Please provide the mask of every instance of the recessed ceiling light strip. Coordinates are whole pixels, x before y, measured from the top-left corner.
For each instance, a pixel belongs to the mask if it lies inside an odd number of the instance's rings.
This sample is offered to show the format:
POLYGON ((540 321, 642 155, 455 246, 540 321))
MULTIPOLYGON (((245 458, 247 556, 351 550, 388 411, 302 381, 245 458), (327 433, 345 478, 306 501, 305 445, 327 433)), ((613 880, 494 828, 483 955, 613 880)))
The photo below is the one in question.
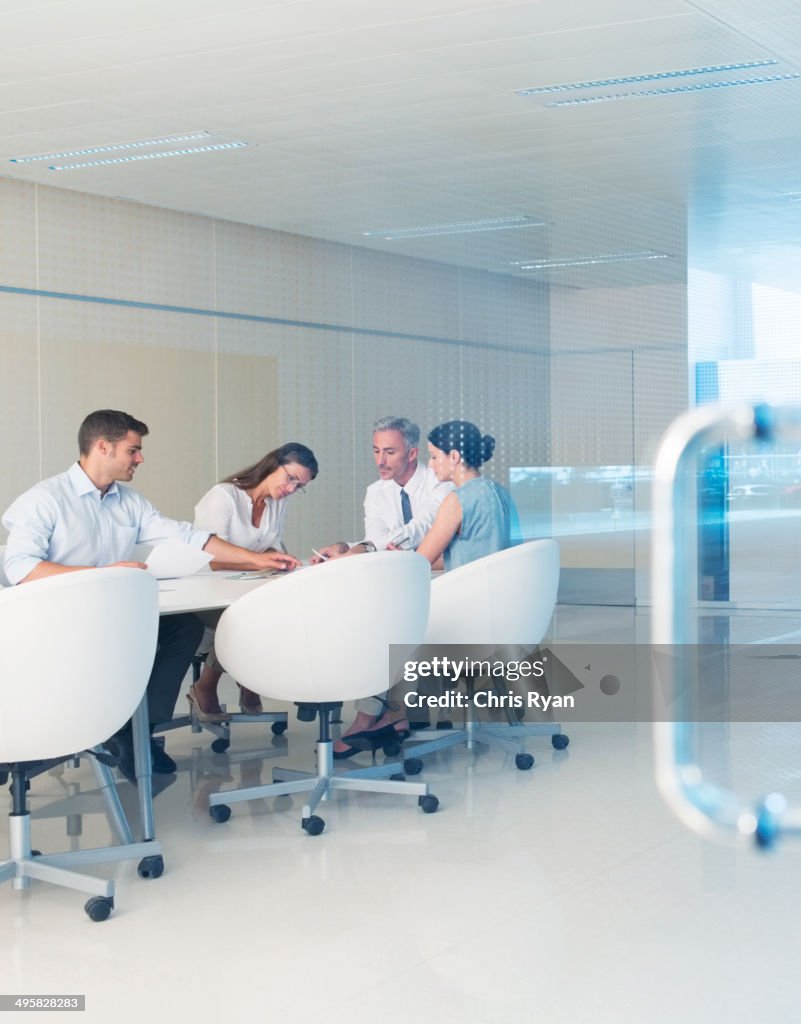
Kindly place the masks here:
POLYGON ((546 222, 535 220, 527 216, 513 216, 515 217, 487 218, 473 221, 448 223, 406 228, 372 230, 361 232, 364 237, 377 237, 387 240, 467 233, 486 231, 506 230, 533 227, 539 227, 546 226, 546 222))
POLYGON ((159 145, 168 145, 181 142, 197 140, 211 137, 209 132, 202 131, 186 134, 121 143, 95 147, 16 158, 11 158, 9 162, 23 164, 54 159, 62 159, 131 149, 159 145))
POLYGON ((605 88, 614 86, 688 77, 692 76, 742 70, 779 64, 778 59, 766 59, 758 61, 713 65, 694 68, 630 76, 555 85, 514 90, 515 94, 523 96, 548 93, 558 93, 584 89, 605 88))
POLYGON ((151 160, 224 150, 246 147, 250 144, 242 141, 241 141, 154 153, 146 153, 122 157, 110 158, 63 165, 52 165, 47 169, 55 171, 66 171, 91 167, 112 165, 145 160, 151 160))
POLYGON ((684 86, 667 87, 660 89, 635 91, 608 95, 593 96, 551 101, 544 105, 549 108, 561 107, 571 105, 585 105, 622 100, 655 96, 673 95, 690 92, 714 90, 740 86, 754 85, 793 80, 801 78, 801 73, 789 73, 787 74, 709 83, 701 83, 684 86))
POLYGON ((536 271, 548 269, 557 269, 640 260, 663 259, 670 258, 669 254, 659 253, 652 251, 643 251, 639 252, 630 252, 603 254, 561 259, 547 259, 524 261, 517 261, 510 264, 522 271, 536 271))

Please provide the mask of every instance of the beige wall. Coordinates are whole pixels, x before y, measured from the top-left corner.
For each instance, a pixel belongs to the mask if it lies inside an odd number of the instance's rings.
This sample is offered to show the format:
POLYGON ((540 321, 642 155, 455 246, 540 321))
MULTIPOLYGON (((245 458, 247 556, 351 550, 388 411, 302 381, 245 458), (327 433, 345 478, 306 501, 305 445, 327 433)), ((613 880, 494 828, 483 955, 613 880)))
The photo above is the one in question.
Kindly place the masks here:
POLYGON ((82 416, 95 407, 120 407, 147 421, 151 429, 136 486, 168 514, 190 518, 195 502, 213 482, 287 439, 310 444, 320 460, 321 474, 305 496, 292 499, 287 535, 290 549, 307 555, 312 544, 361 535, 361 504, 365 486, 375 478, 370 451, 370 426, 375 418, 389 413, 410 416, 425 430, 446 419, 464 416, 496 436, 499 445, 488 472, 505 483, 509 466, 547 464, 549 456, 548 288, 541 285, 73 192, 0 179, 0 288, 28 289, 30 294, 0 293, 0 342, 4 379, 2 418, 4 449, 0 509, 35 481, 63 470, 76 455, 75 435, 82 416), (131 306, 131 302, 183 308, 179 311, 131 306), (241 317, 204 315, 211 310, 241 317))
MULTIPOLYGON (((0 420, 5 438, 0 509, 35 481, 64 469, 76 455, 75 434, 84 413, 101 406, 126 408, 152 427, 136 486, 167 514, 190 519, 195 502, 215 481, 290 439, 309 444, 320 459, 321 473, 306 495, 292 499, 286 539, 290 549, 304 556, 313 544, 360 536, 363 488, 375 478, 370 449, 370 424, 382 414, 408 415, 426 431, 446 418, 470 418, 499 442, 487 472, 505 484, 510 466, 648 464, 666 424, 686 405, 686 286, 683 275, 684 227, 681 212, 659 208, 669 250, 678 253, 674 282, 601 288, 553 287, 491 274, 0 178, 0 343, 5 387, 0 420)), ((564 566, 637 569, 647 587, 648 537, 626 532, 561 539, 564 566)), ((555 493, 555 517, 570 515, 555 493)), ((643 508, 650 495, 639 490, 634 501, 643 508)))

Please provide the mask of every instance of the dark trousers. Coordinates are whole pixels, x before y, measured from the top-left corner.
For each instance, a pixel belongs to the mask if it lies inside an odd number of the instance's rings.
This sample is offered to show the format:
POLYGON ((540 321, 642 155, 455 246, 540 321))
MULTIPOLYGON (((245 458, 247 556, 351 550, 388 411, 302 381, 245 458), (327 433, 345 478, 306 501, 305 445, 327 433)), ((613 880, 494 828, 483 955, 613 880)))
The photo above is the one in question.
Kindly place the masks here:
POLYGON ((168 721, 172 718, 182 682, 203 636, 204 625, 193 613, 161 616, 159 626, 157 650, 147 689, 149 720, 152 725, 168 721))

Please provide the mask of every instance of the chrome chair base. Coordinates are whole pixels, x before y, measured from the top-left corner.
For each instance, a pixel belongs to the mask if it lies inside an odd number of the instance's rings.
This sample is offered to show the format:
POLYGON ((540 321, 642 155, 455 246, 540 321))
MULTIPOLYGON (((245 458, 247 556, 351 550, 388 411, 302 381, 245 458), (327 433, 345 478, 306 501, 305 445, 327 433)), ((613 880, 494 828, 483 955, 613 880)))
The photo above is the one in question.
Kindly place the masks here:
POLYGON ((115 881, 85 874, 69 868, 140 858, 139 873, 142 878, 157 878, 164 872, 159 841, 135 842, 120 802, 110 768, 92 757, 92 765, 103 796, 108 819, 122 845, 69 851, 51 854, 40 854, 33 850, 31 839, 31 815, 24 790, 27 776, 23 771, 12 771, 12 811, 9 816, 9 858, 0 862, 0 883, 11 880, 12 888, 19 890, 29 889, 32 879, 87 893, 93 896, 85 905, 86 914, 94 921, 105 920, 114 908, 115 881))
POLYGON ((560 724, 554 723, 506 724, 482 723, 469 718, 461 728, 438 731, 434 734, 428 730, 413 731, 404 743, 411 745, 406 749, 407 757, 403 763, 398 762, 392 767, 400 771, 410 758, 420 758, 434 752, 462 745, 471 752, 478 743, 515 753, 515 762, 518 769, 525 770, 534 765, 534 756, 526 751, 525 741, 531 737, 550 736, 555 749, 564 749, 568 744, 568 739, 562 733, 560 724))
MULTIPOLYGON (((318 739, 316 748, 317 771, 312 773, 280 768, 273 768, 274 783, 211 794, 209 798, 209 813, 213 820, 224 823, 230 816, 230 804, 256 799, 301 793, 311 794, 303 805, 301 826, 308 834, 315 835, 323 831, 326 823, 314 812, 320 803, 328 799, 338 790, 346 790, 418 797, 418 804, 425 813, 433 813, 439 805, 437 797, 431 794, 426 783, 406 782, 401 766, 395 765, 378 765, 336 773, 333 766, 333 739, 318 739)), ((328 734, 328 721, 320 731, 328 734)))

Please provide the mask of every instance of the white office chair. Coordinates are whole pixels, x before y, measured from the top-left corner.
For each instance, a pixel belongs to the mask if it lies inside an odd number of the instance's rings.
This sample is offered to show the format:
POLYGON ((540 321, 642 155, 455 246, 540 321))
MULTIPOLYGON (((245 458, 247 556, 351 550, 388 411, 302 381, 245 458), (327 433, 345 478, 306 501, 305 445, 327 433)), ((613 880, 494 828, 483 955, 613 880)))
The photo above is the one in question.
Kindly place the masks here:
MULTIPOLYGON (((0 862, 0 882, 11 879, 14 889, 28 889, 32 878, 94 894, 84 907, 91 920, 105 920, 113 910, 114 882, 66 869, 70 866, 120 860, 157 852, 157 844, 142 843, 38 856, 31 849, 31 824, 26 792, 28 779, 78 752, 98 746, 128 720, 145 692, 156 649, 158 624, 158 583, 150 574, 135 569, 116 567, 61 574, 0 591, 0 648, 4 660, 0 679, 0 766, 11 775, 10 859, 0 862)), ((111 820, 118 832, 131 836, 120 810, 118 820, 111 820)), ((104 782, 113 787, 110 770, 102 765, 104 782)))
MULTIPOLYGON (((530 653, 541 642, 551 620, 556 602, 559 578, 559 548, 554 540, 535 540, 485 557, 443 574, 432 582, 430 617, 424 644, 442 648, 451 645, 471 645, 477 657, 476 644, 483 648, 479 658, 489 658, 500 648, 521 648, 530 653)), ((419 758, 432 752, 464 743, 470 750, 477 741, 516 750, 515 765, 522 770, 530 769, 535 759, 525 749, 524 740, 530 736, 550 735, 555 749, 565 749, 569 741, 557 723, 523 723, 509 710, 506 724, 480 723, 468 712, 463 728, 438 732, 434 739, 428 730, 413 731, 408 739, 410 756, 402 763, 407 774, 416 774, 422 767, 419 758)))
POLYGON ((430 595, 430 569, 426 560, 412 552, 385 552, 340 559, 302 570, 244 596, 226 610, 217 628, 216 643, 220 658, 235 679, 263 696, 314 706, 319 718, 316 774, 274 768, 274 784, 212 794, 209 800, 211 817, 218 822, 229 820, 231 803, 300 792, 311 792, 303 809, 301 824, 308 834, 317 835, 324 829, 324 820, 313 813, 319 802, 338 789, 344 789, 418 796, 418 804, 427 814, 437 810, 438 801, 424 784, 406 782, 396 767, 357 769, 334 774, 330 730, 331 713, 344 701, 359 699, 387 687, 391 644, 418 645, 425 633, 430 595))

